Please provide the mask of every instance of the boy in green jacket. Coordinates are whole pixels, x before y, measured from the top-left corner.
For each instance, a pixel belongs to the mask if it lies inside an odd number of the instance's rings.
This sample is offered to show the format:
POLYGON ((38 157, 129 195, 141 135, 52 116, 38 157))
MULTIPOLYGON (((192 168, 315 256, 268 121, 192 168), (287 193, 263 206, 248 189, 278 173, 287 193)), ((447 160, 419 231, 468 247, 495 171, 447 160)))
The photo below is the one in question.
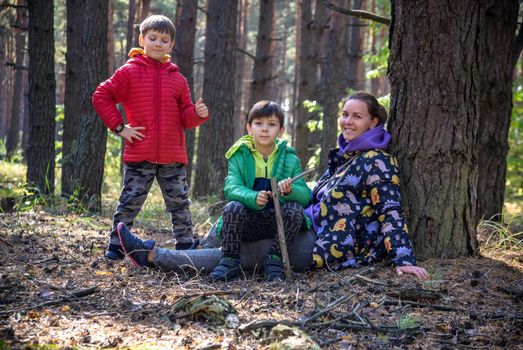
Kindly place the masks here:
POLYGON ((302 178, 292 183, 290 179, 302 172, 301 164, 293 149, 283 140, 279 139, 284 131, 284 112, 277 103, 270 101, 260 101, 255 104, 249 113, 247 127, 249 135, 241 137, 225 154, 228 161, 228 174, 225 180, 224 192, 226 199, 230 201, 225 208, 217 229, 223 240, 222 246, 223 256, 219 264, 210 274, 213 280, 231 280, 238 276, 240 263, 240 241, 253 241, 274 238, 269 254, 263 261, 266 281, 284 280, 283 265, 278 238, 274 207, 271 194, 271 177, 277 177, 286 241, 289 245, 301 229, 304 219, 303 209, 310 201, 310 190, 302 178))

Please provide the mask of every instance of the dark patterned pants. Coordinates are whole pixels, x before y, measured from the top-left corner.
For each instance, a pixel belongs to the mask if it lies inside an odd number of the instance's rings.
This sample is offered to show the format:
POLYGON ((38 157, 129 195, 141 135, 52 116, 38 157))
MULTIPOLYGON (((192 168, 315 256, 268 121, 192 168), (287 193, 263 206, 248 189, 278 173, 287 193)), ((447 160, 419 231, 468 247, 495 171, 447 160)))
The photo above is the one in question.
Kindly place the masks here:
POLYGON ((186 180, 186 170, 184 165, 180 163, 168 164, 156 164, 148 162, 139 162, 125 164, 124 177, 124 182, 116 211, 113 218, 113 228, 111 234, 111 244, 120 244, 116 233, 116 227, 119 222, 123 222, 131 229, 135 218, 141 209, 146 199, 154 179, 156 179, 162 192, 167 211, 171 214, 172 227, 172 231, 177 243, 191 243, 193 239, 192 222, 191 214, 189 210, 188 187, 186 180))
MULTIPOLYGON (((232 201, 224 208, 223 215, 223 223, 221 234, 223 238, 222 248, 224 256, 234 256, 240 254, 240 241, 245 241, 249 242, 264 239, 274 238, 270 251, 270 254, 281 256, 281 254, 277 232, 277 227, 274 208, 269 208, 259 211, 251 210, 238 201, 232 201)), ((295 237, 300 231, 304 217, 303 208, 298 202, 288 202, 281 205, 281 212, 284 225, 284 230, 287 244, 292 244, 295 237)))

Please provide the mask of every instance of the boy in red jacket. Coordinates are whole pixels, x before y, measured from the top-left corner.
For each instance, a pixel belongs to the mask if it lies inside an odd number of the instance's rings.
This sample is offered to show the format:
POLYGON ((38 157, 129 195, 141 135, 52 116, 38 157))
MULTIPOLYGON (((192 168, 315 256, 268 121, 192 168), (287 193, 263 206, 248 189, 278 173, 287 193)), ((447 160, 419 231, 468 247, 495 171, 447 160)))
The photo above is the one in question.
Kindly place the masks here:
POLYGON ((172 228, 176 241, 176 249, 190 249, 193 243, 193 232, 191 215, 189 209, 188 189, 185 166, 188 162, 185 141, 184 129, 197 127, 208 119, 208 109, 200 98, 196 104, 192 103, 190 91, 185 77, 179 72, 179 68, 171 62, 169 54, 174 46, 175 28, 172 22, 165 16, 150 16, 141 23, 139 40, 140 46, 144 49, 134 49, 129 53, 130 59, 114 73, 112 77, 99 85, 92 97, 94 107, 106 126, 113 132, 125 139, 125 148, 123 159, 125 164, 124 183, 114 217, 110 240, 106 255, 108 259, 118 260, 124 257, 118 237, 117 228, 120 221, 131 227, 140 210, 155 177, 161 189, 167 209, 171 214, 172 228), (125 124, 122 116, 116 107, 120 103, 123 107, 129 124, 125 124))

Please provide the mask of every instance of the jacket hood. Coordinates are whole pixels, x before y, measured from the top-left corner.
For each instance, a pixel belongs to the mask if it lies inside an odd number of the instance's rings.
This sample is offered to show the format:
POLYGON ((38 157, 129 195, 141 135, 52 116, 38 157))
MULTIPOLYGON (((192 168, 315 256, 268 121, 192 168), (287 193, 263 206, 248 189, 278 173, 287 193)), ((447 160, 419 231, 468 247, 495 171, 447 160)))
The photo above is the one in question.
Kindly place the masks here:
MULTIPOLYGON (((254 140, 252 136, 248 135, 244 135, 233 144, 226 153, 225 156, 228 160, 229 159, 240 149, 242 145, 245 145, 248 149, 253 150, 255 149, 254 144, 254 140)), ((275 142, 277 148, 280 149, 287 146, 287 141, 279 138, 277 138, 275 142)))
MULTIPOLYGON (((157 63, 158 61, 146 55, 142 48, 132 48, 128 55, 130 58, 129 63, 134 63, 147 66, 151 66, 157 63)), ((161 62, 162 66, 166 67, 170 70, 178 71, 179 69, 171 60, 171 55, 166 54, 161 62)))

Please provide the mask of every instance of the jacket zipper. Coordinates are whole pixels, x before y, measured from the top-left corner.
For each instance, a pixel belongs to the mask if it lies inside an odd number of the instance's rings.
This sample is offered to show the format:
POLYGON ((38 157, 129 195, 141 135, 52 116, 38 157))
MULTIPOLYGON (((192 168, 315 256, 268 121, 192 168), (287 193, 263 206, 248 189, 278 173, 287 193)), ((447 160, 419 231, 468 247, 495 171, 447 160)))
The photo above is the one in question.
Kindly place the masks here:
POLYGON ((156 71, 155 94, 155 101, 156 99, 155 108, 156 130, 156 152, 155 163, 159 164, 159 157, 160 149, 159 151, 160 141, 160 112, 159 114, 161 100, 160 95, 161 89, 160 68, 159 64, 155 62, 156 67, 156 71))

